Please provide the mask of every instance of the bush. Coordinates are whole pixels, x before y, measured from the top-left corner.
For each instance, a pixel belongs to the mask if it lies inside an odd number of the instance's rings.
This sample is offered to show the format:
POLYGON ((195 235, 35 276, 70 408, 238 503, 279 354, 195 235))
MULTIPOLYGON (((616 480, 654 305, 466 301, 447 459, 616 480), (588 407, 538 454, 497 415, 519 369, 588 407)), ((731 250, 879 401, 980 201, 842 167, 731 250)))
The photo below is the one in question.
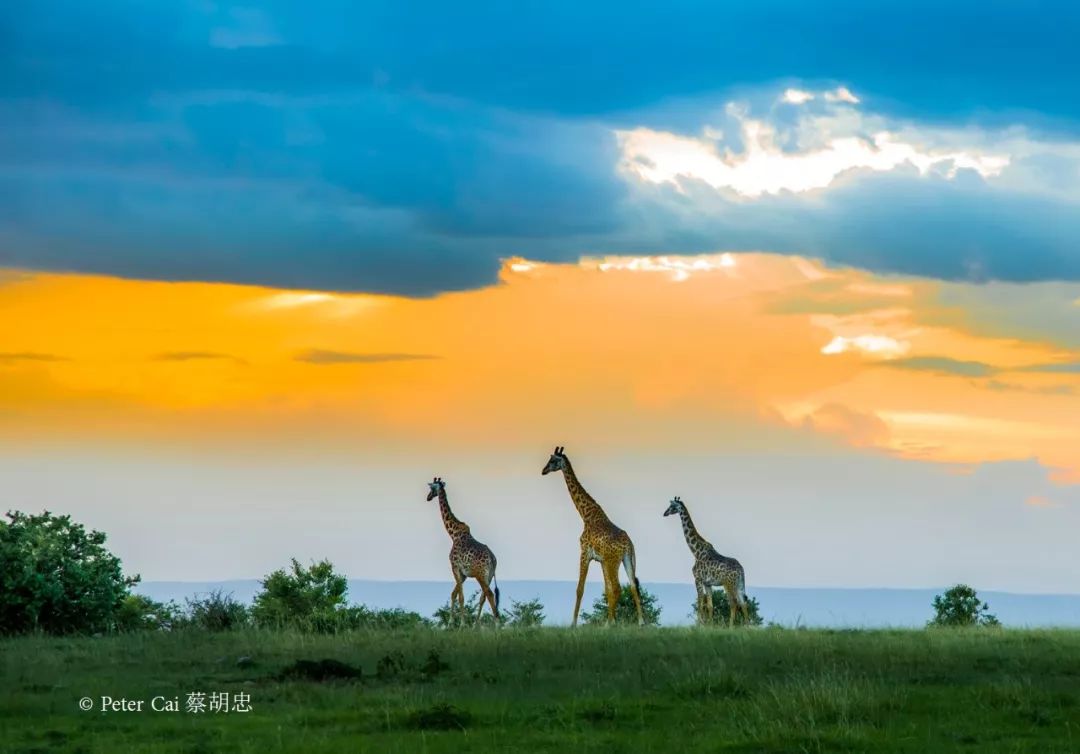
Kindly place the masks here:
MULTIPOLYGON (((616 623, 637 623, 637 613, 629 584, 622 586, 621 591, 616 607, 616 623)), ((657 597, 642 587, 640 593, 644 621, 646 625, 658 625, 661 609, 657 604, 657 597)), ((580 616, 586 624, 593 624, 604 623, 608 621, 606 595, 602 595, 594 603, 591 611, 587 611, 580 616)))
MULTIPOLYGON (((710 619, 712 623, 724 626, 728 626, 730 622, 730 606, 725 589, 713 589, 713 614, 710 619)), ((756 598, 747 597, 747 608, 750 620, 744 625, 758 626, 764 624, 759 612, 759 604, 756 598)), ((698 609, 696 600, 691 606, 690 617, 697 620, 698 616, 698 609)), ((736 623, 742 625, 744 621, 742 614, 737 609, 736 616, 736 623)))
POLYGON ((106 535, 97 531, 87 531, 68 516, 55 516, 47 511, 39 515, 29 515, 17 511, 7 513, 8 521, 0 520, 0 635, 39 631, 55 634, 104 632, 115 628, 118 614, 131 586, 138 582, 139 576, 124 577, 120 560, 105 548, 106 535))
POLYGON ((332 563, 324 560, 305 568, 295 559, 291 559, 291 571, 280 569, 273 572, 261 581, 262 591, 256 595, 251 611, 251 617, 257 625, 265 627, 291 627, 319 631, 331 631, 340 629, 347 618, 341 614, 344 609, 347 590, 347 581, 345 577, 334 572, 332 563))
POLYGON ((209 631, 227 631, 245 627, 250 623, 249 607, 233 599, 232 594, 225 594, 220 590, 213 590, 204 597, 187 598, 186 602, 187 608, 187 621, 190 626, 209 631))
POLYGON ((538 598, 523 602, 512 600, 510 609, 503 616, 505 624, 511 627, 520 628, 540 627, 545 621, 544 607, 538 598))
POLYGON ((122 601, 115 615, 115 630, 122 632, 171 630, 187 622, 180 608, 173 600, 166 603, 158 602, 143 595, 128 594, 122 601))
POLYGON ((424 628, 432 626, 432 621, 415 612, 405 610, 401 608, 385 609, 372 609, 362 605, 354 605, 339 612, 341 629, 398 630, 404 630, 416 628, 424 628))
POLYGON ((961 583, 947 590, 944 594, 935 596, 932 605, 935 613, 934 618, 926 624, 931 627, 994 626, 1001 625, 996 617, 988 612, 988 604, 980 601, 975 589, 961 583))
POLYGON ((478 622, 476 617, 480 606, 481 592, 475 591, 466 598, 464 610, 453 608, 448 600, 432 616, 436 626, 443 629, 461 627, 488 626, 496 626, 495 616, 490 612, 490 606, 486 606, 478 622))

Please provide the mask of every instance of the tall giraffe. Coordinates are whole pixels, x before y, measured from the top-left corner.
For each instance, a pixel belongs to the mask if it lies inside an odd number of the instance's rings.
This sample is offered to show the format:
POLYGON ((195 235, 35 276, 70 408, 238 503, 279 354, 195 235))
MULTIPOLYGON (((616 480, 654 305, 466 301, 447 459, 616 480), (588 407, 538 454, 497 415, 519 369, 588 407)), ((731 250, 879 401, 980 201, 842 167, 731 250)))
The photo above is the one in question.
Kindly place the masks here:
POLYGON ((584 527, 580 539, 580 569, 572 625, 576 626, 588 570, 592 560, 600 562, 604 576, 609 622, 614 622, 617 604, 621 591, 618 576, 619 565, 623 565, 628 577, 640 625, 644 625, 639 583, 636 574, 636 558, 633 543, 626 532, 612 523, 598 503, 588 494, 579 481, 562 446, 556 448, 542 471, 543 475, 557 471, 563 472, 571 499, 583 521, 584 527))
POLYGON ((697 610, 699 623, 711 622, 713 614, 712 586, 721 586, 725 589, 730 607, 730 626, 735 626, 736 606, 742 611, 744 623, 749 624, 747 600, 745 593, 745 578, 743 566, 735 559, 720 555, 714 548, 697 530, 683 501, 677 495, 670 503, 663 515, 668 516, 678 514, 681 519, 684 536, 695 561, 692 571, 697 592, 697 610))
POLYGON ((498 605, 500 597, 495 574, 497 562, 492 550, 471 535, 470 527, 458 519, 450 509, 444 483, 440 477, 435 477, 429 485, 428 502, 438 496, 441 515, 446 530, 452 541, 449 559, 455 585, 450 598, 451 612, 455 612, 455 600, 460 606, 461 615, 465 611, 463 584, 464 580, 471 577, 477 579, 482 591, 477 617, 479 621, 486 599, 498 623, 499 617, 498 605), (493 592, 489 585, 495 583, 493 592))

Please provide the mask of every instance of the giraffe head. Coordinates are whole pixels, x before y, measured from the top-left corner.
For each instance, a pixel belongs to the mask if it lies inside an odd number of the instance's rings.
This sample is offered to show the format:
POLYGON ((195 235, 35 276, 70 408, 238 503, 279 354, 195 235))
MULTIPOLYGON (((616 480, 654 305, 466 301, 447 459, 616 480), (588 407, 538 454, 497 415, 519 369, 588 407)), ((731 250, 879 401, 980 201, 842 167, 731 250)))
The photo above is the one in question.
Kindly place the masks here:
POLYGON ((669 506, 665 511, 663 515, 666 516, 681 514, 685 510, 685 506, 680 497, 676 495, 670 502, 669 506))
POLYGON ((566 466, 568 462, 563 446, 557 446, 542 471, 542 475, 557 471, 563 470, 566 466))
POLYGON ((429 483, 429 492, 427 498, 429 502, 438 496, 441 490, 445 489, 445 483, 440 477, 435 477, 432 482, 429 483))

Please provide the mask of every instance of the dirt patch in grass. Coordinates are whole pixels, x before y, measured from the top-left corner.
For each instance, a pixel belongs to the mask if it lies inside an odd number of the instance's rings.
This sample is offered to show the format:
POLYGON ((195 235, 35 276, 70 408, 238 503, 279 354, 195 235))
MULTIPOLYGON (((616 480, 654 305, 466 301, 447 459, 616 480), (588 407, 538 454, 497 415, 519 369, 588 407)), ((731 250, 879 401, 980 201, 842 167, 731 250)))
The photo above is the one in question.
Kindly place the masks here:
POLYGON ((356 681, 362 679, 362 670, 358 667, 352 666, 334 659, 323 659, 319 660, 299 660, 282 670, 278 678, 282 680, 301 680, 317 682, 344 680, 356 681))
POLYGON ((586 707, 578 714, 582 719, 594 725, 614 722, 618 715, 617 710, 612 704, 605 702, 604 703, 594 704, 586 707))
POLYGON ((405 720, 405 727, 418 730, 465 730, 472 722, 472 716, 466 711, 449 704, 441 703, 423 709, 417 710, 408 715, 405 720))

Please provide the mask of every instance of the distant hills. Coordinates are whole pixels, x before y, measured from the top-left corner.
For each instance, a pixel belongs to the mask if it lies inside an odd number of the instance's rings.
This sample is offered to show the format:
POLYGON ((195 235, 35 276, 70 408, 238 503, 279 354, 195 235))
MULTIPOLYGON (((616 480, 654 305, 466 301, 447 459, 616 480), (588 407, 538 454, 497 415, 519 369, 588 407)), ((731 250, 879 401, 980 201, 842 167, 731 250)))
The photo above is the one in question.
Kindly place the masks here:
MULTIPOLYGON (((763 618, 788 626, 843 627, 916 627, 924 625, 932 614, 931 599, 945 589, 872 589, 752 587, 747 592, 759 601, 763 618)), ((989 603, 991 611, 1007 626, 1080 626, 1080 595, 1051 595, 980 591, 980 597, 989 603)), ((428 616, 447 601, 452 585, 449 581, 399 581, 349 580, 349 601, 379 608, 402 607, 428 616)), ((577 585, 569 581, 500 581, 502 605, 507 607, 511 600, 540 599, 545 606, 548 624, 569 624, 577 585)), ((248 603, 260 589, 258 579, 212 582, 150 581, 139 584, 136 591, 158 600, 177 600, 218 589, 248 603)), ((688 625, 695 592, 692 585, 676 583, 644 583, 644 587, 657 596, 662 611, 661 622, 666 625, 688 625)), ((602 593, 601 583, 587 582, 583 611, 602 593)), ((472 592, 475 582, 466 582, 466 593, 472 592)))

